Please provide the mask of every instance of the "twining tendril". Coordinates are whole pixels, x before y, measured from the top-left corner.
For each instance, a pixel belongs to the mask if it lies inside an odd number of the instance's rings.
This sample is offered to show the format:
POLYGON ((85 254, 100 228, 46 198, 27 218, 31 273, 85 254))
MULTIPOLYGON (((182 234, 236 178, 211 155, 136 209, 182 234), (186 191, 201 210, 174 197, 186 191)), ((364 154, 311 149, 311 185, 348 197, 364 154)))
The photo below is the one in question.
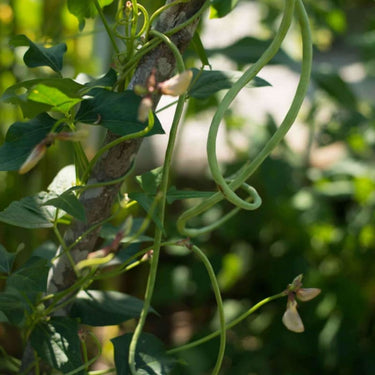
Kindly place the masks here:
MULTIPOLYGON (((234 99, 242 87, 254 77, 259 71, 274 55, 280 47, 282 41, 290 25, 296 0, 286 0, 282 22, 273 42, 270 46, 255 64, 248 70, 243 75, 228 92, 214 116, 209 133, 207 144, 207 149, 209 164, 215 180, 219 187, 220 191, 196 206, 184 212, 179 218, 177 222, 178 231, 185 235, 191 237, 208 232, 219 225, 215 223, 207 227, 196 229, 187 227, 187 222, 192 218, 206 211, 219 202, 225 197, 239 208, 253 209, 253 207, 248 205, 239 197, 235 195, 234 191, 240 187, 249 178, 284 137, 294 122, 300 109, 307 91, 310 77, 312 62, 312 44, 308 19, 303 4, 301 0, 297 0, 297 11, 302 35, 303 53, 301 73, 299 81, 293 101, 282 123, 276 132, 257 155, 253 161, 244 165, 236 174, 236 176, 231 183, 227 184, 224 177, 220 174, 216 156, 216 139, 218 127, 225 111, 234 99)), ((236 212, 232 212, 224 217, 226 219, 230 218, 236 212)), ((221 225, 224 220, 220 220, 221 225)))

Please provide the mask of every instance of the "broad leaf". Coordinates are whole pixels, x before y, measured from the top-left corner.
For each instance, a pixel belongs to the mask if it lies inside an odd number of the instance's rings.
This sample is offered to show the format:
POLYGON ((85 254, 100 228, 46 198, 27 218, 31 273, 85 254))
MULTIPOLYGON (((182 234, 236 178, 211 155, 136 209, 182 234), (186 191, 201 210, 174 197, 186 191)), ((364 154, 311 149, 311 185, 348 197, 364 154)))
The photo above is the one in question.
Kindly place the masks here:
POLYGON ((37 257, 51 261, 52 259, 56 254, 57 249, 57 245, 51 241, 46 241, 39 246, 33 251, 32 256, 33 257, 37 257))
MULTIPOLYGON (((68 8, 69 12, 76 16, 79 22, 79 27, 81 31, 84 27, 85 23, 85 18, 93 18, 97 15, 97 11, 93 0, 68 0, 68 8)), ((112 3, 114 0, 97 0, 101 8, 112 3)))
MULTIPOLYGON (((25 228, 45 228, 52 227, 55 219, 56 211, 55 207, 47 206, 43 206, 43 204, 56 195, 45 192, 41 192, 33 196, 26 197, 18 201, 14 201, 4 210, 0 212, 0 221, 9 224, 25 228)), ((63 216, 64 212, 60 212, 59 217, 63 216)))
POLYGON ((39 115, 35 118, 26 122, 16 122, 11 125, 6 135, 5 142, 0 148, 0 170, 7 171, 18 170, 27 158, 34 147, 44 139, 55 123, 55 120, 48 115, 44 113, 39 115))
POLYGON ((336 72, 320 70, 316 70, 312 72, 312 77, 315 83, 330 96, 340 104, 344 107, 353 110, 355 110, 357 106, 357 100, 355 95, 349 86, 336 72))
MULTIPOLYGON (((103 88, 95 88, 90 91, 91 98, 83 100, 75 120, 92 125, 98 124, 108 129, 115 134, 122 136, 141 131, 147 126, 147 122, 143 123, 137 120, 138 114, 138 109, 141 99, 132 91, 127 91, 119 93, 107 90, 103 88)), ((146 136, 157 134, 163 134, 164 132, 157 117, 155 115, 155 122, 153 128, 146 136)))
POLYGON ((25 117, 31 118, 50 109, 51 105, 34 101, 29 98, 30 93, 34 87, 41 84, 50 88, 55 88, 70 98, 80 98, 84 92, 85 86, 82 85, 69 78, 41 78, 20 82, 7 88, 1 97, 1 100, 10 103, 20 106, 25 117))
MULTIPOLYGON (((135 361, 137 375, 166 375, 170 374, 176 362, 174 358, 167 355, 165 351, 163 343, 153 335, 146 333, 142 333, 139 339, 136 350, 135 361)), ((114 356, 117 375, 130 375, 131 373, 128 363, 129 349, 130 343, 132 338, 132 334, 128 333, 127 334, 117 337, 111 340, 114 347, 114 356)))
POLYGON ((211 1, 210 14, 210 18, 221 18, 225 16, 229 13, 234 9, 238 2, 238 0, 213 0, 211 1))
MULTIPOLYGON (((222 48, 211 49, 207 49, 206 52, 209 57, 216 54, 220 54, 224 55, 233 61, 240 65, 252 64, 252 63, 256 62, 263 53, 268 47, 273 40, 264 40, 258 39, 251 37, 244 37, 233 44, 229 46, 222 48)), ((285 52, 280 49, 275 56, 270 62, 272 64, 292 64, 293 62, 285 52)))
POLYGON ((68 190, 63 193, 57 197, 50 199, 43 204, 45 206, 53 206, 57 208, 61 209, 70 215, 77 219, 81 221, 86 221, 85 209, 83 205, 71 190, 68 190))
MULTIPOLYGON (((31 334, 30 338, 32 347, 35 349, 39 356, 54 368, 64 373, 70 372, 80 367, 83 363, 81 355, 80 344, 78 333, 78 325, 76 321, 67 317, 53 317, 47 322, 41 322, 36 325, 31 334)), ((84 370, 75 372, 75 374, 86 374, 84 370)))
POLYGON ((6 273, 8 274, 11 272, 14 261, 17 254, 8 252, 0 243, 0 272, 6 273))
POLYGON ((23 46, 28 46, 29 48, 26 52, 24 56, 24 60, 25 64, 29 67, 33 67, 48 66, 55 71, 59 73, 62 69, 63 63, 63 56, 67 49, 66 44, 62 43, 49 48, 46 48, 38 44, 33 43, 29 38, 24 35, 17 35, 10 40, 10 45, 14 47, 23 46))
MULTIPOLYGON (((79 292, 71 310, 71 316, 74 317, 79 318, 82 323, 94 326, 116 325, 133 318, 137 318, 140 316, 143 306, 143 301, 129 295, 115 291, 86 290, 79 292)), ((157 313, 152 308, 150 312, 157 313)))
POLYGON ((28 97, 30 100, 48 105, 50 106, 50 110, 64 113, 67 116, 72 108, 82 100, 78 98, 72 98, 68 96, 56 88, 43 85, 44 84, 37 84, 32 90, 28 97))
MULTIPOLYGON (((192 80, 193 84, 189 91, 189 96, 201 99, 206 98, 221 90, 231 88, 236 81, 241 77, 243 73, 238 71, 227 71, 205 70, 192 69, 194 75, 192 80)), ((268 82, 258 77, 256 77, 245 86, 247 87, 258 87, 271 86, 268 82)))

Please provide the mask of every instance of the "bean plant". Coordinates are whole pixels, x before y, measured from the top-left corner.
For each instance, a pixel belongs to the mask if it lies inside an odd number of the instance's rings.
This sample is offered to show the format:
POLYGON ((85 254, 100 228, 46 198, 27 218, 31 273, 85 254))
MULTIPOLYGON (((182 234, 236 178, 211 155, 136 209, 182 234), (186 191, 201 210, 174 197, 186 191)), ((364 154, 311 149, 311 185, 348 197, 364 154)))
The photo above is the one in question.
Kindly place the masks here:
POLYGON ((64 66, 65 43, 47 45, 32 41, 27 35, 16 35, 8 42, 11 48, 26 47, 23 60, 27 67, 39 69, 38 78, 19 82, 7 88, 1 99, 20 108, 25 119, 12 124, 0 149, 0 170, 25 174, 37 166, 52 144, 59 142, 72 142, 75 163, 61 169, 46 190, 10 203, 0 214, 0 220, 4 223, 30 229, 51 228, 58 244, 57 251, 41 244, 22 267, 13 269, 17 253, 1 246, 0 270, 6 286, 0 295, 0 316, 2 321, 18 327, 24 343, 24 353, 21 361, 2 350, 8 372, 20 374, 169 374, 178 365, 178 353, 219 336, 220 343, 212 375, 220 372, 225 352, 227 331, 269 302, 282 298, 287 298, 287 308, 281 320, 290 331, 303 332, 304 325, 297 311, 297 300, 308 301, 321 291, 315 288, 303 288, 301 274, 286 287, 280 286, 281 293, 263 299, 233 321, 226 321, 220 289, 212 264, 195 239, 214 230, 228 221, 240 210, 256 210, 262 203, 260 195, 250 183, 252 175, 283 139, 297 117, 308 88, 312 63, 312 45, 308 19, 302 0, 285 0, 280 24, 272 42, 249 68, 240 73, 216 70, 210 65, 197 28, 200 19, 210 7, 211 17, 224 17, 237 3, 223 0, 170 0, 153 12, 135 0, 67 0, 69 12, 77 17, 81 31, 88 18, 100 17, 113 52, 111 64, 104 76, 83 83, 65 75, 64 66), (302 59, 299 82, 292 102, 281 124, 255 157, 229 176, 223 176, 217 157, 216 141, 220 124, 235 98, 246 87, 262 87, 270 84, 257 76, 279 50, 294 19, 298 22, 301 37, 302 59), (166 350, 162 341, 144 330, 148 314, 156 312, 151 305, 157 275, 160 252, 170 245, 187 249, 200 259, 208 273, 217 306, 220 329, 198 340, 166 350), (170 187, 171 166, 179 127, 183 117, 184 107, 190 98, 204 99, 223 89, 227 90, 213 115, 207 136, 207 160, 216 191, 194 191, 170 187), (126 194, 120 189, 133 171, 135 157, 143 138, 165 133, 157 113, 164 109, 157 107, 162 94, 176 97, 174 114, 163 165, 136 177, 142 192, 127 189, 126 194), (143 263, 149 263, 148 279, 143 301, 115 290, 107 291, 92 289, 94 282, 119 276, 143 263), (114 350, 114 368, 91 372, 89 367, 100 358, 103 346, 89 327, 116 325, 136 317, 137 323, 134 331, 112 339, 114 350), (195 199, 198 203, 180 214, 176 224, 180 237, 169 236, 166 229, 167 205, 175 200, 195 199), (234 208, 212 224, 202 227, 193 227, 194 218, 207 212, 224 199, 234 208), (92 157, 88 158, 83 145, 86 138, 95 127, 106 130, 105 140, 92 157), (183 52, 190 44, 199 59, 195 66, 186 69, 183 52), (105 12, 107 5, 116 6, 117 11, 109 18, 105 12), (134 217, 133 213, 136 206, 144 210, 144 217, 134 217), (96 345, 96 354, 88 350, 88 343, 96 345))

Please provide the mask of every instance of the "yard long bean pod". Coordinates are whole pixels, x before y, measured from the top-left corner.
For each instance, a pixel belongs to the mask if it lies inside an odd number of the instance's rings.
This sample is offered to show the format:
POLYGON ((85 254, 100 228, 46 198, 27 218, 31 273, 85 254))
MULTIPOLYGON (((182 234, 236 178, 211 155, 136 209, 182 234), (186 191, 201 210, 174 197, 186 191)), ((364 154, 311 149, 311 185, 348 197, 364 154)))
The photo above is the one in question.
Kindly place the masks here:
POLYGON ((218 222, 210 225, 210 226, 197 229, 187 227, 187 222, 192 218, 206 211, 225 197, 237 207, 234 210, 241 208, 248 209, 254 209, 254 201, 253 198, 257 199, 257 193, 253 189, 251 197, 244 201, 234 193, 256 170, 266 158, 284 137, 294 122, 302 104, 307 91, 310 78, 312 62, 312 46, 311 37, 308 19, 303 4, 301 0, 286 0, 284 10, 284 15, 279 30, 274 40, 270 46, 255 64, 248 70, 243 75, 229 91, 220 105, 213 119, 209 133, 207 144, 207 150, 210 167, 215 181, 218 185, 220 191, 196 206, 184 212, 179 218, 177 224, 178 228, 181 233, 190 237, 205 233, 219 226, 226 219, 230 218, 236 211, 228 214, 218 222), (225 111, 238 93, 259 71, 274 55, 280 47, 282 41, 290 25, 295 5, 297 10, 302 37, 303 53, 301 73, 300 78, 293 101, 282 123, 278 129, 258 154, 253 161, 244 165, 236 174, 235 178, 228 184, 220 173, 216 156, 216 139, 218 127, 225 111), (253 200, 249 203, 249 199, 253 200))

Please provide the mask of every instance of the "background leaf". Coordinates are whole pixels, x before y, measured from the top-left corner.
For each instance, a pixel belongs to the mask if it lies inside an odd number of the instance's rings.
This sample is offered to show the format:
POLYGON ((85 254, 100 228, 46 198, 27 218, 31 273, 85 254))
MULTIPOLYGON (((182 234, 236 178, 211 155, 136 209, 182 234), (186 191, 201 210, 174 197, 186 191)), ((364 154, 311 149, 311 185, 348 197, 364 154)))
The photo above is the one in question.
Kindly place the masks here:
POLYGON ((14 261, 17 254, 15 253, 11 253, 6 250, 5 247, 0 244, 0 272, 6 273, 8 274, 11 272, 14 261))
MULTIPOLYGON (((122 323, 127 320, 139 317, 143 307, 143 301, 129 295, 115 291, 85 290, 79 292, 71 310, 71 316, 73 317, 80 318, 81 323, 93 326, 99 326, 114 325, 122 323)), ((151 307, 150 312, 157 313, 151 307)))
MULTIPOLYGON (((173 357, 167 356, 162 342, 153 335, 146 333, 142 333, 138 342, 135 358, 135 363, 138 375, 169 375, 175 365, 176 361, 173 357)), ((132 334, 129 333, 115 338, 111 340, 114 347, 114 355, 117 375, 127 375, 131 374, 128 362, 128 355, 132 334)))
MULTIPOLYGON (((81 356, 80 343, 78 336, 78 325, 76 321, 70 318, 64 317, 53 317, 47 322, 41 322, 37 324, 31 334, 30 338, 32 347, 37 351, 38 355, 48 363, 55 369, 59 370, 63 373, 67 373, 76 369, 83 364, 81 356)), ((85 374, 84 369, 75 374, 85 374)))
MULTIPOLYGON (((252 37, 245 37, 230 45, 222 48, 206 49, 206 52, 209 57, 216 54, 221 54, 234 61, 240 66, 253 63, 257 61, 262 54, 268 47, 273 40, 265 40, 259 39, 252 37)), ((284 51, 280 49, 274 57, 269 64, 293 64, 293 61, 284 51)))
POLYGON ((5 141, 0 148, 0 170, 7 171, 18 170, 27 158, 34 147, 44 139, 55 123, 55 120, 45 113, 39 115, 35 118, 26 122, 16 122, 10 126, 6 135, 5 141))
MULTIPOLYGON (((193 84, 189 91, 189 95, 192 97, 201 99, 206 98, 223 89, 228 89, 241 77, 243 73, 238 71, 228 71, 206 70, 201 70, 193 68, 193 81, 192 79, 193 84)), ((248 83, 245 87, 258 87, 271 86, 268 82, 258 77, 256 77, 248 83)))
POLYGON ((10 45, 14 47, 23 46, 29 46, 29 48, 26 52, 23 59, 25 63, 28 67, 33 67, 48 66, 55 71, 59 73, 62 69, 63 63, 63 56, 67 49, 66 44, 64 43, 58 44, 52 47, 46 48, 40 45, 33 43, 27 36, 23 35, 17 35, 10 40, 10 45))
MULTIPOLYGON (((91 98, 83 100, 75 120, 92 125, 96 123, 108 129, 114 133, 121 136, 137 132, 143 130, 148 124, 137 121, 138 113, 138 108, 142 97, 137 96, 133 91, 127 91, 119 93, 107 90, 103 88, 96 88, 90 91, 91 98)), ((164 133, 158 118, 154 115, 155 121, 154 126, 147 136, 164 133)))

